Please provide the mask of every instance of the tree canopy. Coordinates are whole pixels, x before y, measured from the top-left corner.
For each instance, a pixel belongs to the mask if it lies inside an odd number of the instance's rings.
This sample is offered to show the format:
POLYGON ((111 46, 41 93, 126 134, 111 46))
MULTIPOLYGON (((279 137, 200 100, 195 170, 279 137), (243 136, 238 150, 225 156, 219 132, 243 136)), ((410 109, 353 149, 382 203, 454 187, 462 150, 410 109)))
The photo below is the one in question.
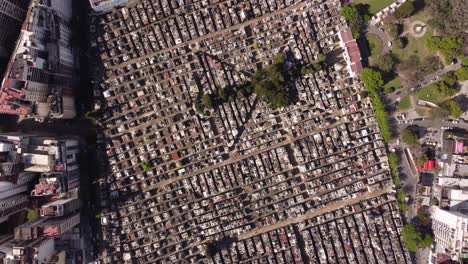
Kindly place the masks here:
POLYGON ((426 6, 425 9, 428 13, 431 18, 428 22, 433 27, 441 34, 446 35, 454 35, 459 36, 463 35, 466 28, 464 21, 466 21, 465 15, 464 13, 466 9, 462 7, 466 5, 464 0, 425 0, 424 2, 426 6))
POLYGON ((280 54, 281 55, 276 56, 272 64, 267 67, 263 69, 258 70, 251 78, 251 82, 254 86, 254 91, 257 96, 263 100, 269 103, 270 107, 274 109, 286 106, 290 103, 289 95, 289 91, 286 84, 287 79, 289 79, 288 73, 285 67, 284 61, 285 61, 284 55, 280 54))
POLYGON ((359 14, 359 10, 355 7, 349 4, 347 4, 342 7, 340 13, 349 25, 351 29, 353 36, 355 39, 359 38, 360 34, 360 29, 363 22, 362 19, 361 15, 359 14))
POLYGON ((392 136, 392 132, 385 106, 380 97, 379 92, 381 88, 384 84, 381 73, 369 68, 365 68, 361 74, 361 78, 368 93, 374 109, 376 119, 383 139, 386 143, 390 142, 392 136))
POLYGON ((462 67, 458 69, 455 73, 455 75, 458 81, 463 81, 468 80, 468 67, 462 67))
POLYGON ((365 85, 367 90, 376 90, 381 88, 384 84, 381 73, 370 68, 364 68, 361 75, 362 80, 365 85))
POLYGON ((411 224, 406 224, 403 228, 403 241, 406 248, 411 252, 415 252, 417 251, 419 247, 429 247, 432 243, 432 236, 429 234, 425 234, 418 230, 415 225, 411 224))
POLYGON ((411 130, 407 128, 406 128, 401 131, 401 137, 402 141, 409 145, 418 145, 419 143, 419 138, 416 133, 415 133, 411 130))
POLYGON ((463 113, 463 111, 460 106, 458 102, 451 100, 449 100, 443 104, 443 107, 449 111, 450 111, 450 115, 454 117, 455 118, 460 118, 463 113))
POLYGON ((449 62, 454 59, 462 53, 463 42, 461 38, 453 35, 446 37, 433 37, 426 39, 426 44, 429 49, 434 50, 438 50, 444 55, 446 62, 449 62))
POLYGON ((212 94, 207 94, 209 93, 205 94, 204 94, 202 98, 202 101, 205 106, 205 107, 210 109, 214 108, 214 103, 212 94))

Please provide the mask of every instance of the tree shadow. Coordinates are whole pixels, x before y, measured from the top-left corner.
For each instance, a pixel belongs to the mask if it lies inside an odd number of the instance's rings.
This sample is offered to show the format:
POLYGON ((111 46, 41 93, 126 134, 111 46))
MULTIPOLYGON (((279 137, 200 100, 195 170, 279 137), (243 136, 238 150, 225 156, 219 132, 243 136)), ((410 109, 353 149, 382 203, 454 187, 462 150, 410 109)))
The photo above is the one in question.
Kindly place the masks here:
POLYGON ((412 14, 414 15, 423 10, 426 6, 425 0, 414 0, 413 2, 414 10, 412 14))
POLYGON ((463 112, 467 112, 468 110, 468 96, 465 94, 461 94, 456 96, 452 99, 455 101, 460 104, 461 109, 463 112))

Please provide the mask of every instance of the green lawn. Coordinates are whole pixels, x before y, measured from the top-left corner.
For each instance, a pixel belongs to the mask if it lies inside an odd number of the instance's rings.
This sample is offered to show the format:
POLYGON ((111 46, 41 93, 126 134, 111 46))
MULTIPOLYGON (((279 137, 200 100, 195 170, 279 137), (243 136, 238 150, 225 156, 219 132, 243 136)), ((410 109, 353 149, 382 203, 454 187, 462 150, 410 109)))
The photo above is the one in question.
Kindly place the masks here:
POLYGON ((367 39, 370 51, 370 55, 371 55, 369 59, 370 61, 371 66, 375 60, 380 56, 383 46, 382 40, 375 34, 367 34, 366 36, 366 40, 367 39))
POLYGON ((366 4, 370 5, 369 9, 369 13, 373 15, 380 11, 394 2, 396 1, 392 0, 355 0, 351 2, 354 4, 352 5, 362 4, 366 4))
POLYGON ((399 103, 398 102, 397 109, 398 111, 402 111, 410 109, 411 105, 411 102, 410 97, 408 94, 407 96, 403 97, 399 103))
POLYGON ((401 78, 397 77, 395 78, 389 82, 385 84, 383 88, 385 93, 388 94, 396 90, 401 88, 401 84, 400 79, 401 78))
POLYGON ((432 52, 425 46, 425 40, 431 37, 433 33, 432 29, 428 28, 424 36, 420 38, 415 38, 408 35, 408 42, 406 47, 402 49, 397 48, 395 45, 392 45, 392 52, 398 60, 402 61, 408 58, 412 55, 415 55, 419 57, 421 61, 425 58, 435 54, 432 52))
POLYGON ((435 104, 439 104, 447 100, 449 97, 441 93, 438 88, 435 84, 431 84, 422 88, 416 92, 416 95, 418 99, 427 101, 431 102, 435 104))

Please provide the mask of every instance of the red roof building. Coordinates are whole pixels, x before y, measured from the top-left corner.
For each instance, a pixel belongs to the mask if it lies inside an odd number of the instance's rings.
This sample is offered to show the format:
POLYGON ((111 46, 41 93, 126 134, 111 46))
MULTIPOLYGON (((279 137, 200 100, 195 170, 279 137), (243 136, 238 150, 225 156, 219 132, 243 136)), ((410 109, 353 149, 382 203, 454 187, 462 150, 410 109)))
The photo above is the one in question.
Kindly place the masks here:
POLYGON ((353 37, 351 32, 348 28, 348 30, 340 31, 339 35, 340 39, 340 45, 344 48, 345 52, 344 51, 344 56, 350 75, 354 77, 362 72, 363 68, 361 61, 361 56, 360 52, 359 47, 356 41, 353 37))

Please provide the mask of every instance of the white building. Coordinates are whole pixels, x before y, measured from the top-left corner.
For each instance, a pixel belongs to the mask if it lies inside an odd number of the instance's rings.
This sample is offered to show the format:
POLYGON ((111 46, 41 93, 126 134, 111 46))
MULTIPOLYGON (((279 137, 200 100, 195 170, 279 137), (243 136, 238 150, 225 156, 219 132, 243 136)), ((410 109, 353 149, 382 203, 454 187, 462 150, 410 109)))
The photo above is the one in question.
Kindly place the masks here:
POLYGON ((127 4, 128 2, 128 0, 90 0, 91 7, 96 11, 99 12, 107 11, 117 6, 123 6, 127 4))
POLYGON ((436 253, 443 253, 449 255, 454 260, 458 260, 460 253, 468 252, 468 215, 457 212, 443 210, 435 206, 433 208, 433 218, 432 225, 434 236, 434 240, 436 248, 436 253))

